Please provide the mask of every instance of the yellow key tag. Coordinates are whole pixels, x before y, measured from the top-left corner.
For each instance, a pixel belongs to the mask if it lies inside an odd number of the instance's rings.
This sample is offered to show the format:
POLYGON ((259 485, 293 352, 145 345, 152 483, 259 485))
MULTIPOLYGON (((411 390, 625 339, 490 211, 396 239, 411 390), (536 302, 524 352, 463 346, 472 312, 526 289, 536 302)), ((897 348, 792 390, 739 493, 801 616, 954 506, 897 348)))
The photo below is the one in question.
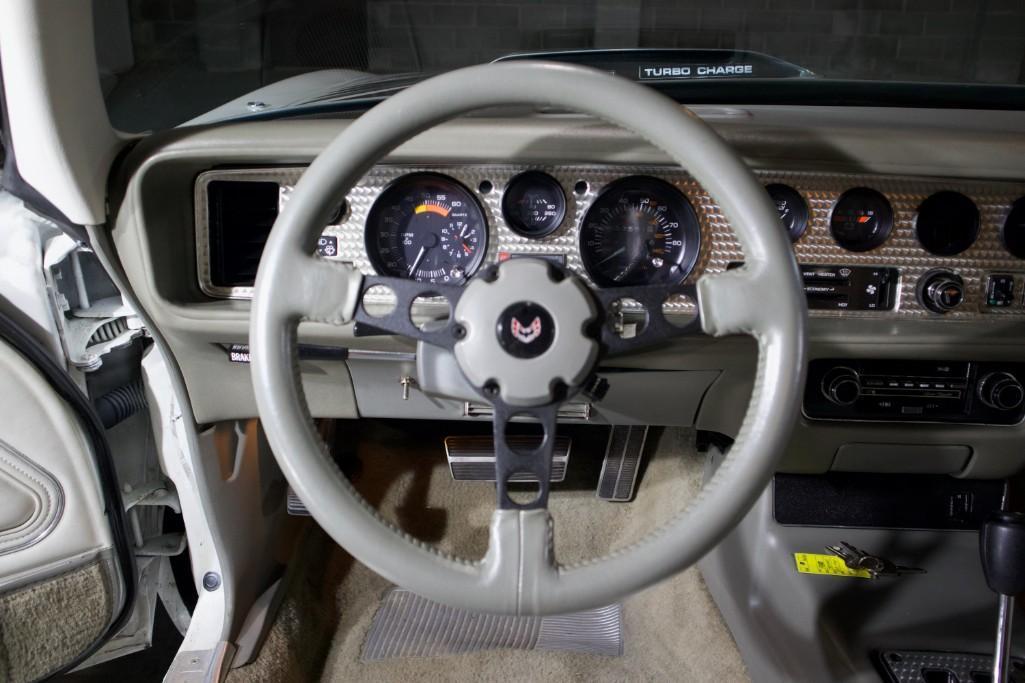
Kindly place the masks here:
POLYGON ((871 574, 867 570, 861 569, 855 570, 848 567, 840 557, 828 554, 800 553, 795 553, 794 557, 797 571, 801 573, 847 577, 871 578, 871 574))

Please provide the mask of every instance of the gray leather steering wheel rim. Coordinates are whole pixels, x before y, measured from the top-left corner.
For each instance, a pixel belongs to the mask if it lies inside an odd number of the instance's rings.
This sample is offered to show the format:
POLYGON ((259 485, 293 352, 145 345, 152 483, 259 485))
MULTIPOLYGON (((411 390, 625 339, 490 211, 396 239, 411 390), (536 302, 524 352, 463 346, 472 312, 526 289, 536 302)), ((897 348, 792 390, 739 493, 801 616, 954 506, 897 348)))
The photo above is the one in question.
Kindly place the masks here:
POLYGON ((506 614, 560 614, 608 604, 689 567, 719 542, 749 509, 769 481, 798 414, 806 364, 806 305, 791 247, 763 187, 734 151, 697 116, 651 89, 593 69, 542 62, 521 62, 478 66, 445 73, 396 94, 358 118, 324 149, 303 175, 266 243, 257 278, 250 328, 252 373, 259 414, 276 458, 285 475, 321 527, 357 559, 387 579, 431 599, 460 608, 506 614), (341 324, 351 320, 360 294, 361 275, 349 265, 313 258, 315 241, 333 206, 373 165, 401 143, 446 120, 483 107, 532 104, 582 111, 634 132, 661 149, 696 178, 717 201, 743 247, 745 266, 698 280, 699 306, 704 330, 711 335, 750 334, 758 341, 759 358, 752 396, 736 441, 718 470, 685 511, 629 547, 576 566, 558 566, 553 553, 553 521, 547 510, 496 510, 490 524, 490 547, 481 562, 453 558, 397 529, 361 498, 330 458, 312 423, 301 387, 296 355, 296 328, 301 319, 341 324))

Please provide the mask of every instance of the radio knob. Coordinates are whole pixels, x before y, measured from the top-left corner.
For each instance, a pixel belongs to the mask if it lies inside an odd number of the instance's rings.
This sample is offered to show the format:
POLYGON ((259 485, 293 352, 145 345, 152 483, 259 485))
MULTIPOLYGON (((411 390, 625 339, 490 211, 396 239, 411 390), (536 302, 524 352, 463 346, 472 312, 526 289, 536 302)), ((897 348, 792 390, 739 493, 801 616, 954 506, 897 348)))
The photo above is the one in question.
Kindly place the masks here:
POLYGON ((961 277, 952 272, 944 270, 932 270, 923 275, 919 282, 917 289, 922 304, 931 311, 942 314, 953 310, 963 302, 964 296, 964 284, 961 277))
POLYGON ((977 389, 980 400, 986 405, 997 410, 1008 411, 1020 407, 1025 400, 1025 389, 1016 377, 1007 372, 999 371, 986 374, 979 382, 977 389))
POLYGON ((827 399, 839 406, 848 406, 857 401, 860 396, 861 387, 857 373, 853 370, 843 367, 832 369, 823 379, 822 390, 827 399))

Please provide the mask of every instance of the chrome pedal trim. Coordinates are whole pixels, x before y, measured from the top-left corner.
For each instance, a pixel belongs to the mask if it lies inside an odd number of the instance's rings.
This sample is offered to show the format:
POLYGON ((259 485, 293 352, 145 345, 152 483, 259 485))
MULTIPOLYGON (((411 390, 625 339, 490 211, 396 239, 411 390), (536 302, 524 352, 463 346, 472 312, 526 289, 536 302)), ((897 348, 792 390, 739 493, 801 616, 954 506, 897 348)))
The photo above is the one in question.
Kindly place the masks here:
POLYGON ((615 502, 627 502, 633 499, 638 476, 649 429, 648 426, 617 426, 612 427, 596 493, 598 498, 615 502))
POLYGON ((303 502, 290 486, 288 488, 286 500, 286 510, 288 515, 293 516, 302 516, 307 517, 311 516, 304 503, 303 502))
MULTIPOLYGON (((989 680, 993 665, 993 659, 991 655, 951 652, 887 650, 878 653, 880 663, 895 683, 927 683, 926 673, 936 672, 937 674, 948 673, 955 680, 965 683, 977 680, 989 680)), ((1025 683, 1025 676, 1020 672, 1025 671, 1025 661, 1020 657, 1012 657, 1010 683, 1025 683)))
MULTIPOLYGON (((492 436, 449 436, 444 439, 445 449, 451 475, 455 481, 495 481, 495 467, 494 442, 492 436)), ((550 481, 556 483, 564 481, 572 443, 570 438, 565 436, 556 436, 551 468, 550 481)), ((509 445, 515 449, 531 450, 537 447, 540 439, 529 436, 513 436, 508 439, 509 445)), ((537 480, 530 473, 512 475, 510 480, 514 482, 532 482, 537 480)))

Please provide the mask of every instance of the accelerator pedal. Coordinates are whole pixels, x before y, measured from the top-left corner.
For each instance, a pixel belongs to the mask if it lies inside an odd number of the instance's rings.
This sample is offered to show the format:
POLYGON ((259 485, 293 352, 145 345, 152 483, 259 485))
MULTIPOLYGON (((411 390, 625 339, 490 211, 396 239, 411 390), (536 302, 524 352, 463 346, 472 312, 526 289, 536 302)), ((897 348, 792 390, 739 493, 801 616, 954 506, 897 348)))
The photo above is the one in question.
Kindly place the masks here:
POLYGON ((570 651, 607 656, 621 656, 623 652, 622 606, 618 604, 566 615, 539 617, 497 615, 466 611, 439 604, 400 588, 392 588, 385 595, 372 623, 361 653, 362 662, 371 662, 394 658, 448 656, 497 649, 570 651))
POLYGON ((627 502, 633 499, 639 471, 649 430, 649 426, 612 426, 597 489, 597 498, 615 502, 627 502))
MULTIPOLYGON (((494 442, 492 436, 450 436, 445 438, 444 443, 451 475, 456 481, 495 481, 495 465, 494 442)), ((564 436, 556 436, 550 475, 550 481, 555 483, 564 481, 571 447, 571 438, 564 436)), ((540 437, 528 436, 511 436, 507 439, 509 444, 514 450, 527 451, 535 449, 540 445, 540 437)), ((509 478, 513 482, 532 482, 537 480, 531 473, 518 473, 509 478)))

